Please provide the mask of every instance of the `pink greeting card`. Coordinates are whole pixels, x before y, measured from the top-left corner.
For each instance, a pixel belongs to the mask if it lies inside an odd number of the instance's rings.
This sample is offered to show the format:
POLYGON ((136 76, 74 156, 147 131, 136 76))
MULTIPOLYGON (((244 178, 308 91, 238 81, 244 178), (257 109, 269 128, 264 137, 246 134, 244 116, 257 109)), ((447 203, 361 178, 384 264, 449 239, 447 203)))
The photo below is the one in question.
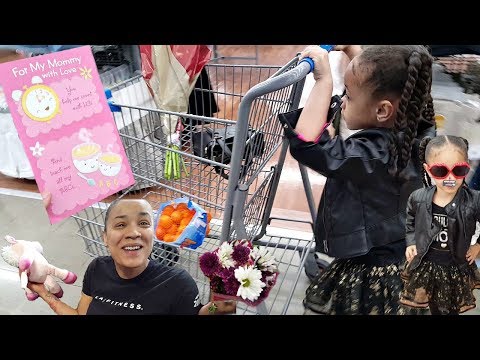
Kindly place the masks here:
POLYGON ((56 53, 24 59, 0 65, 0 84, 3 88, 10 111, 33 170, 36 181, 41 192, 48 191, 52 193, 52 201, 47 210, 52 225, 109 196, 132 185, 134 181, 131 169, 118 133, 115 122, 107 102, 90 47, 85 46, 56 53))

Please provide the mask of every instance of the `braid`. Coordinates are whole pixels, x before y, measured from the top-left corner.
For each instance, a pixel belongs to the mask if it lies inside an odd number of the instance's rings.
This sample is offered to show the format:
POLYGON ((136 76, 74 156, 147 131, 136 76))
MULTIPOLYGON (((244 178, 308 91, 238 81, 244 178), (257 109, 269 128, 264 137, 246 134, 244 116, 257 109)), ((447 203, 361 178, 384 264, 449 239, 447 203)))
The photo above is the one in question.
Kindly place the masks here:
POLYGON ((421 66, 421 63, 418 58, 414 54, 418 55, 418 53, 412 54, 410 59, 415 59, 412 61, 416 62, 415 66, 412 66, 411 62, 408 67, 408 71, 407 80, 404 86, 399 105, 396 119, 393 126, 394 141, 389 144, 389 148, 391 160, 390 174, 397 174, 404 167, 401 160, 403 156, 399 158, 398 153, 399 149, 402 143, 404 143, 405 139, 400 138, 399 134, 405 129, 407 128, 407 120, 406 116, 408 107, 418 76, 417 66, 421 66))
POLYGON ((433 123, 435 123, 434 118, 435 114, 434 110, 433 101, 431 94, 432 93, 429 93, 426 99, 427 101, 425 109, 423 112, 423 118, 427 121, 433 123))
MULTIPOLYGON (((411 157, 412 147, 417 134, 418 125, 422 117, 422 113, 427 102, 427 97, 429 93, 431 84, 431 63, 429 64, 425 62, 420 62, 421 69, 418 74, 418 79, 408 106, 407 115, 407 127, 405 130, 405 138, 402 146, 401 153, 402 157, 399 162, 400 171, 401 170, 406 167, 411 157)), ((420 54, 417 53, 419 57, 418 60, 420 60, 420 54)))
MULTIPOLYGON (((469 143, 467 139, 463 138, 461 138, 465 143, 466 147, 467 157, 468 160, 468 155, 469 143)), ((465 181, 464 180, 463 185, 468 188, 469 186, 469 184, 465 181)))
MULTIPOLYGON (((433 138, 428 136, 424 138, 423 138, 419 146, 419 155, 420 161, 422 164, 426 163, 426 158, 427 146, 433 138)), ((423 176, 422 180, 425 187, 428 187, 432 185, 431 180, 428 174, 423 167, 423 176)))
POLYGON ((408 70, 409 75, 405 87, 404 93, 402 96, 402 102, 410 93, 410 96, 407 101, 407 107, 402 119, 399 122, 402 126, 405 135, 403 140, 400 144, 399 155, 397 161, 397 171, 400 171, 405 168, 411 156, 411 151, 413 140, 415 139, 417 131, 417 125, 419 121, 422 108, 421 105, 421 91, 423 88, 419 90, 420 72, 422 64, 419 52, 414 52, 410 55, 408 70), (407 88, 412 87, 412 89, 407 88))
POLYGON ((366 84, 370 86, 373 98, 382 99, 393 97, 399 100, 396 116, 392 126, 392 140, 388 147, 390 156, 389 173, 396 176, 406 167, 411 158, 413 144, 416 138, 418 125, 422 117, 433 122, 433 102, 431 96, 432 58, 424 46, 414 45, 381 45, 366 48, 360 56, 360 66, 364 66, 365 70, 370 72, 370 76, 366 80, 366 84))
MULTIPOLYGON (((447 137, 451 144, 455 146, 460 150, 462 151, 464 155, 466 160, 468 161, 468 156, 469 144, 468 140, 462 137, 452 136, 447 136, 447 137)), ((463 186, 468 187, 467 181, 463 181, 463 186)))

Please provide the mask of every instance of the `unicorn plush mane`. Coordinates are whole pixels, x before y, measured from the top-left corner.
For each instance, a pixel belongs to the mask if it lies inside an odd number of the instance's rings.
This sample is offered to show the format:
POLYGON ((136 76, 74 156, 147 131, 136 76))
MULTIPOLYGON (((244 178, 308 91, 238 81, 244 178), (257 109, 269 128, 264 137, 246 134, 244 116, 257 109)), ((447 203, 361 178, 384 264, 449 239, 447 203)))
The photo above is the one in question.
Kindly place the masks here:
POLYGON ((15 267, 18 267, 18 258, 12 250, 11 245, 9 246, 5 246, 2 248, 1 255, 2 257, 5 261, 8 264, 15 267))

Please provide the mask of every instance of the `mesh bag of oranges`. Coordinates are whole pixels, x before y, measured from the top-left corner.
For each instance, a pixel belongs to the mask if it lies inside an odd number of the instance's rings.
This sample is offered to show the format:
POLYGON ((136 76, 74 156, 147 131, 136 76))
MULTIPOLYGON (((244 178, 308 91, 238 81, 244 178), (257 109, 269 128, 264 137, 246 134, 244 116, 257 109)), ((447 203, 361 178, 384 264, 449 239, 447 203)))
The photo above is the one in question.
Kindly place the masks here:
POLYGON ((194 249, 202 244, 206 234, 208 234, 208 224, 210 220, 209 214, 197 204, 186 198, 179 198, 162 204, 157 211, 155 223, 156 237, 160 241, 176 245, 182 247, 194 249))

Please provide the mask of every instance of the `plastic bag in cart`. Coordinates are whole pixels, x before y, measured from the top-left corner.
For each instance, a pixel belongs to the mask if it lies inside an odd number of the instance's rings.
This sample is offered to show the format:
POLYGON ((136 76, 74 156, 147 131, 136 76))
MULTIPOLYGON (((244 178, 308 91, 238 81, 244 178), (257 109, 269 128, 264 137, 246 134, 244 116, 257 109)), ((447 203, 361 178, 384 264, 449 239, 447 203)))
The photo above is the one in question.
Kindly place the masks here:
MULTIPOLYGON (((148 84, 158 108, 169 111, 181 112, 186 113, 189 105, 189 96, 202 69, 211 57, 211 50, 205 45, 140 45, 140 49, 142 66, 142 73, 148 84)), ((177 119, 166 114, 161 114, 161 123, 167 129, 166 133, 170 134, 174 134, 177 119)))
MULTIPOLYGON (((155 216, 155 222, 156 236, 159 241, 172 245, 176 245, 182 248, 188 248, 195 249, 203 243, 207 230, 208 221, 207 212, 197 204, 187 198, 179 198, 174 200, 161 204, 155 216), (174 226, 178 226, 177 221, 179 219, 174 219, 170 218, 171 224, 167 218, 162 219, 162 215, 166 207, 170 205, 177 209, 179 204, 185 204, 189 211, 195 211, 195 213, 180 235, 177 237, 175 241, 167 241, 160 239, 158 230, 160 225, 163 223, 167 223, 167 228, 162 227, 162 231, 171 229, 174 226)), ((163 215, 169 217, 169 215, 163 215)))

